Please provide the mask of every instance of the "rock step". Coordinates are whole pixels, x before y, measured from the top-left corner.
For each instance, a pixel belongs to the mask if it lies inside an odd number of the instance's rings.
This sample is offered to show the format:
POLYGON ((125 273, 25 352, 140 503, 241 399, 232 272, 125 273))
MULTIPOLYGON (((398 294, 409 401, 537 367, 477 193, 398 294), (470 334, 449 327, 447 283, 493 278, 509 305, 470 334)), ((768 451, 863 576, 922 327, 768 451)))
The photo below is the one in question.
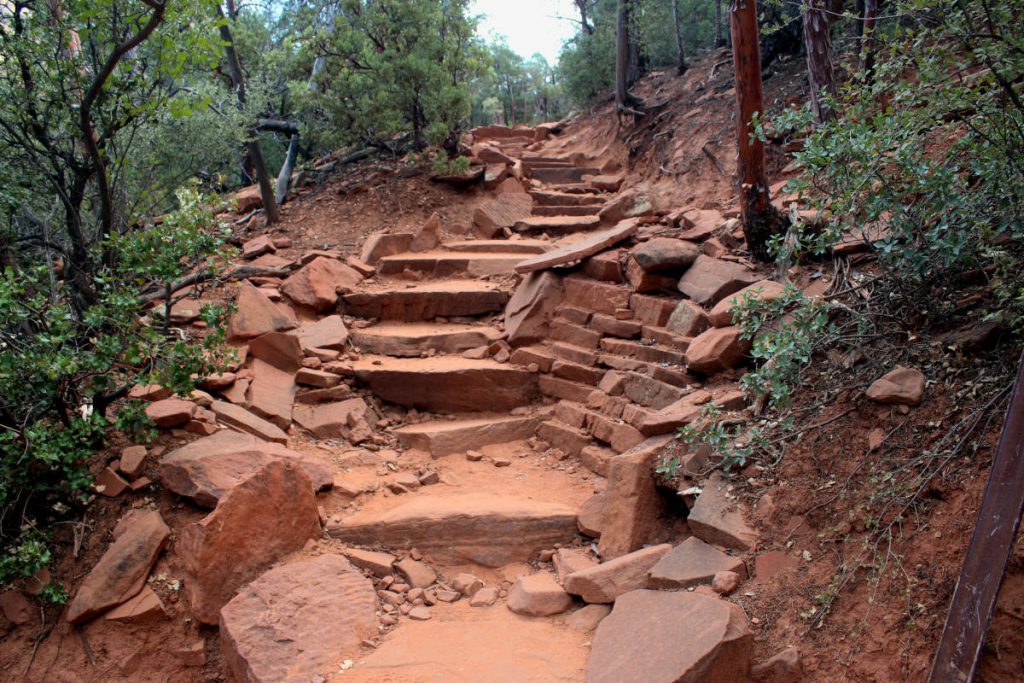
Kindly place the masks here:
POLYGON ((668 363, 680 365, 685 365, 685 348, 676 347, 672 348, 654 344, 646 344, 636 341, 605 337, 599 341, 600 349, 608 354, 623 357, 629 357, 647 363, 668 363))
POLYGON ((537 436, 550 444, 574 457, 580 457, 582 450, 591 445, 591 436, 584 431, 566 424, 556 419, 543 421, 537 429, 537 436))
POLYGON ((514 252, 471 252, 430 251, 426 252, 411 252, 384 257, 377 264, 378 274, 382 276, 397 275, 407 271, 424 274, 429 277, 440 278, 464 275, 479 278, 511 272, 517 264, 531 255, 514 252))
POLYGON ((457 354, 469 349, 487 345, 501 338, 502 333, 494 327, 481 325, 385 322, 369 327, 351 330, 350 336, 353 344, 364 353, 398 357, 420 357, 424 352, 431 351, 446 354, 457 354))
POLYGON ((552 205, 535 205, 532 210, 532 215, 537 216, 586 216, 597 215, 604 206, 600 204, 592 205, 568 205, 564 206, 552 205))
POLYGON ((378 398, 388 402, 421 410, 440 412, 484 412, 505 411, 529 404, 538 394, 536 375, 516 366, 498 363, 490 359, 476 360, 453 356, 414 359, 379 356, 366 356, 354 363, 353 371, 358 379, 369 386, 378 398))
POLYGON ((345 313, 356 317, 373 318, 411 322, 429 320, 437 317, 474 316, 503 311, 509 294, 492 284, 471 280, 444 280, 425 283, 410 287, 402 286, 372 291, 355 292, 342 297, 345 313))
POLYGON ((574 193, 570 193, 536 190, 531 190, 529 193, 537 205, 546 206, 567 206, 574 205, 578 206, 591 205, 603 205, 605 200, 601 197, 593 194, 574 193))
POLYGON ((578 183, 582 180, 584 175, 595 175, 599 174, 600 170, 596 168, 578 167, 556 167, 552 168, 534 168, 530 176, 545 183, 578 183))
POLYGON ((525 239, 511 240, 482 240, 465 240, 445 242, 440 245, 441 249, 453 252, 500 253, 510 254, 514 253, 529 254, 539 254, 551 250, 553 246, 550 241, 525 239))
POLYGON ((568 161, 556 160, 534 161, 524 161, 524 168, 531 170, 539 169, 560 168, 574 168, 574 164, 568 161))
POLYGON ((546 189, 551 192, 574 194, 587 194, 591 195, 600 194, 602 191, 587 183, 575 182, 569 182, 567 183, 549 184, 546 189))
POLYGON ((570 543, 577 533, 577 509, 563 504, 479 494, 422 496, 384 512, 358 512, 340 521, 328 525, 327 530, 332 537, 348 543, 407 549, 416 548, 431 556, 435 561, 460 563, 467 560, 489 567, 500 567, 510 563, 530 560, 542 549, 553 547, 557 543, 570 543))
POLYGON ((530 154, 524 154, 521 160, 525 163, 559 163, 570 164, 567 158, 530 154))
POLYGON ((595 229, 601 225, 601 219, 597 216, 532 216, 518 221, 513 225, 513 230, 522 234, 534 234, 547 233, 553 235, 562 235, 595 229))
POLYGON ((486 445, 504 443, 527 439, 535 434, 541 418, 537 416, 498 416, 468 419, 432 421, 396 428, 393 432, 406 448, 421 450, 429 453, 435 458, 455 453, 463 453, 468 450, 477 450, 486 445))

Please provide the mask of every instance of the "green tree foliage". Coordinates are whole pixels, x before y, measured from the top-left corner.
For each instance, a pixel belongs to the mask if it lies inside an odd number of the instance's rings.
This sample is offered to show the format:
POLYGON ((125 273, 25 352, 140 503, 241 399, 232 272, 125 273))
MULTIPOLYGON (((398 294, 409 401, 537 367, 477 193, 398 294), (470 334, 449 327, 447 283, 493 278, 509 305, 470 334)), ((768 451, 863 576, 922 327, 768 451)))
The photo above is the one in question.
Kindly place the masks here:
MULTIPOLYGON (((816 128, 797 157, 806 174, 794 187, 808 191, 819 207, 829 209, 832 221, 827 231, 801 230, 796 249, 823 254, 846 230, 872 230, 886 276, 882 286, 890 288, 889 305, 926 326, 943 322, 956 307, 956 291, 968 271, 985 268, 1001 301, 992 314, 1020 326, 1024 301, 1020 280, 1024 256, 1024 167, 1020 161, 1024 144, 1024 107, 1019 84, 1024 75, 1024 38, 1015 29, 1024 10, 1021 0, 1003 0, 997 3, 968 0, 941 7, 931 0, 901 0, 885 10, 901 20, 882 23, 866 46, 876 56, 873 74, 858 70, 860 55, 851 55, 849 69, 854 77, 832 106, 841 113, 835 122, 816 128)), ((808 111, 786 115, 781 125, 799 130, 810 125, 808 111)))
POLYGON ((487 45, 487 58, 486 67, 479 76, 469 83, 472 105, 471 123, 475 126, 502 123, 506 125, 533 124, 560 119, 567 113, 567 102, 556 72, 543 56, 538 53, 526 60, 508 46, 502 38, 487 45))
POLYGON ((321 144, 334 145, 378 143, 411 131, 413 147, 420 150, 429 143, 453 147, 470 114, 470 100, 466 83, 484 67, 484 49, 475 34, 476 21, 467 14, 468 0, 346 0, 339 5, 332 29, 323 36, 322 53, 328 58, 312 89, 303 84, 292 89, 295 97, 303 101, 303 119, 321 144))
MULTIPOLYGON (((614 87, 615 55, 615 30, 617 7, 617 0, 593 0, 588 11, 589 31, 581 28, 561 53, 558 66, 558 76, 567 95, 575 102, 583 104, 591 102, 614 87)), ((678 2, 684 49, 690 55, 713 46, 715 34, 714 25, 714 3, 710 0, 634 0, 635 31, 641 54, 641 63, 653 68, 665 68, 678 64, 671 2, 678 2)))

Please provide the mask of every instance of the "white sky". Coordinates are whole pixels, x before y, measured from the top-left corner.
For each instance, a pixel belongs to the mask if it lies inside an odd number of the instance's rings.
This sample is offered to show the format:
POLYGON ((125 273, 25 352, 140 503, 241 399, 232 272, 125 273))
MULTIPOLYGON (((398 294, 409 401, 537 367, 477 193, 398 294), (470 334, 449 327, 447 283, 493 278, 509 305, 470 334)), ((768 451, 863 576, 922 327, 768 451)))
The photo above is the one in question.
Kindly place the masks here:
POLYGON ((557 62, 562 43, 573 35, 576 27, 572 19, 579 17, 573 0, 473 0, 471 11, 482 16, 478 29, 480 35, 488 39, 493 33, 506 36, 508 45, 526 59, 538 51, 553 65, 557 62))

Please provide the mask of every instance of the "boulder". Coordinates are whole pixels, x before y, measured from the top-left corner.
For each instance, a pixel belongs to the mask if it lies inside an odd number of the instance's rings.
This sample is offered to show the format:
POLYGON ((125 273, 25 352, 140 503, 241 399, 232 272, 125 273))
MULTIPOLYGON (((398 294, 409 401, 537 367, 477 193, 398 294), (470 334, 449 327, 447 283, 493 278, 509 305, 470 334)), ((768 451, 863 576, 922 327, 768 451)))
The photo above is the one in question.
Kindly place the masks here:
POLYGON ((330 553, 316 557, 287 564, 267 572, 241 590, 221 611, 219 623, 221 646, 226 666, 233 678, 241 683, 309 683, 326 672, 336 672, 343 661, 359 654, 361 641, 377 636, 376 598, 371 581, 365 578, 342 557, 330 553))
POLYGON ((613 603, 621 595, 647 586, 649 571, 660 559, 672 549, 671 545, 663 544, 645 548, 581 570, 567 576, 564 582, 564 587, 567 592, 580 596, 587 603, 613 603))
POLYGON ((607 560, 624 555, 641 547, 648 541, 660 518, 667 513, 667 505, 655 486, 653 473, 656 461, 665 445, 672 441, 672 435, 651 437, 611 460, 608 471, 608 480, 605 492, 599 550, 601 557, 607 560))
POLYGON ((195 412, 196 405, 190 401, 173 398, 169 398, 152 402, 145 407, 146 416, 160 429, 168 429, 186 424, 192 417, 195 412))
POLYGON ((249 344, 249 353, 252 358, 257 359, 287 373, 295 373, 302 365, 304 354, 298 338, 293 333, 271 332, 252 339, 249 344))
POLYGON ((240 285, 239 293, 236 300, 236 311, 229 320, 228 329, 228 338, 234 340, 241 340, 253 338, 269 332, 291 330, 299 325, 294 317, 287 314, 248 281, 242 281, 240 285))
POLYGON ((600 211, 598 216, 602 224, 615 224, 625 219, 637 217, 654 212, 654 206, 649 196, 644 192, 634 187, 619 194, 608 202, 600 211))
POLYGON ((544 572, 526 576, 522 576, 517 579, 509 591, 506 604, 509 610, 518 614, 529 616, 549 616, 566 611, 573 603, 572 597, 560 586, 550 574, 544 572))
POLYGON ((542 341, 548 337, 551 319, 555 316, 555 310, 561 303, 563 294, 561 278, 550 272, 536 272, 528 274, 519 285, 506 306, 504 320, 508 342, 513 346, 521 346, 542 341))
POLYGON ((376 266, 380 259, 397 254, 408 251, 413 243, 414 235, 407 233, 393 233, 379 232, 370 235, 364 244, 359 260, 370 266, 376 266))
POLYGON ((297 337, 300 345, 304 352, 313 349, 327 349, 340 350, 344 348, 348 341, 349 333, 340 315, 331 315, 321 319, 314 323, 305 324, 290 333, 297 337))
POLYGON ((611 607, 603 604, 594 604, 590 605, 586 605, 575 611, 566 619, 566 623, 572 628, 576 630, 588 633, 593 631, 597 628, 601 621, 611 613, 611 607))
POLYGON ((796 647, 790 646, 781 651, 764 661, 754 665, 751 669, 751 680, 757 683, 798 683, 803 680, 804 675, 801 656, 799 651, 796 647))
POLYGON ((288 449, 276 443, 266 442, 251 435, 225 429, 213 435, 204 437, 163 456, 160 465, 160 473, 164 486, 173 493, 189 498, 202 507, 213 508, 230 491, 253 474, 261 467, 274 460, 284 460, 293 462, 300 466, 310 480, 312 491, 330 487, 333 481, 332 467, 326 463, 288 449))
POLYGON ((620 683, 624 681, 642 681, 646 683, 735 683, 748 680, 753 647, 753 634, 749 631, 742 608, 724 600, 697 593, 638 590, 623 594, 616 602, 611 614, 601 621, 593 638, 585 683, 620 683))
POLYGON ((371 436, 371 425, 377 421, 376 416, 363 399, 358 397, 338 402, 318 404, 298 404, 293 409, 293 417, 296 422, 319 438, 342 437, 354 443, 361 443, 371 436))
POLYGON ((750 349, 752 342, 743 338, 741 329, 737 325, 728 327, 714 328, 706 330, 691 341, 685 355, 688 370, 708 374, 729 369, 738 365, 743 361, 750 349))
POLYGON ((597 561, 585 550, 576 548, 558 548, 552 558, 552 561, 556 574, 557 581, 562 584, 568 575, 578 572, 596 565, 597 561))
POLYGON ((294 374, 280 369, 265 361, 255 359, 252 366, 253 378, 249 388, 247 408, 256 415, 272 423, 284 431, 292 424, 292 407, 296 390, 294 374))
POLYGON ((434 212, 426 222, 414 236, 409 248, 413 252, 422 252, 434 249, 439 245, 441 229, 440 217, 438 213, 434 212))
POLYGON ((182 529, 176 547, 186 573, 185 592, 196 618, 204 624, 217 624, 222 608, 240 587, 257 577, 267 567, 280 558, 301 548, 320 531, 319 515, 311 481, 297 463, 275 459, 261 467, 224 496, 210 515, 182 529))
POLYGON ((624 180, 624 175, 595 175, 588 177, 587 182, 595 189, 606 192, 618 192, 624 180))
POLYGON ((239 380, 233 389, 238 388, 237 392, 225 392, 225 398, 232 402, 214 401, 210 407, 219 421, 264 440, 282 444, 286 443, 288 439, 287 434, 278 426, 250 412, 234 402, 245 403, 247 391, 250 383, 248 380, 239 380))
POLYGON ((337 303, 339 294, 350 293, 364 278, 358 271, 333 258, 317 257, 287 278, 281 286, 281 291, 297 304, 319 312, 334 307, 337 303))
POLYGON ((354 548, 344 550, 344 552, 349 561, 358 568, 367 570, 379 578, 383 578, 392 574, 396 557, 388 553, 384 552, 372 551, 354 548))
POLYGON ((758 538, 756 532, 747 525, 735 500, 731 500, 726 497, 727 482, 721 472, 714 472, 706 483, 691 510, 687 521, 694 536, 708 543, 738 550, 750 550, 758 538))
POLYGON ((423 562, 408 557, 395 563, 393 568, 405 579, 406 583, 414 588, 426 588, 432 585, 437 579, 437 573, 428 565, 423 562))
POLYGON ((705 306, 713 306, 726 297, 750 285, 760 281, 762 277, 745 266, 738 263, 716 259, 702 254, 692 264, 678 283, 678 289, 698 304, 705 306))
POLYGON ((22 591, 16 590, 6 590, 0 594, 0 611, 7 620, 15 625, 22 625, 31 621, 34 615, 35 611, 31 601, 22 591))
POLYGON ((642 270, 647 273, 681 272, 690 266, 700 254, 700 248, 694 243, 672 238, 655 237, 633 248, 631 256, 642 270))
POLYGON ((685 337, 695 337, 709 327, 710 322, 708 316, 702 308, 689 300, 683 299, 676 306, 665 325, 667 330, 685 337))
POLYGON ((879 403, 890 404, 916 405, 922 402, 926 383, 926 379, 923 373, 916 369, 897 367, 870 385, 867 391, 867 397, 871 400, 879 403))
POLYGON ((261 235, 243 243, 241 250, 243 258, 250 260, 254 259, 264 254, 273 253, 277 250, 270 235, 261 235))
POLYGON ((648 588, 667 590, 689 588, 698 585, 709 584, 719 572, 734 572, 740 576, 746 576, 745 566, 741 559, 726 554, 696 537, 690 537, 662 557, 652 568, 649 573, 648 588))
POLYGON ((593 538, 599 537, 603 528, 604 510, 606 497, 606 493, 597 493, 587 499, 580 508, 577 518, 577 525, 580 533, 593 538))
POLYGON ((115 606, 120 605, 140 592, 151 569, 171 533, 158 512, 146 510, 133 513, 122 520, 120 533, 86 577, 68 608, 67 621, 73 624, 83 623, 115 606))
POLYGON ((476 233, 481 238, 490 239, 500 234, 503 228, 510 228, 517 222, 527 218, 531 215, 533 206, 533 198, 527 193, 505 192, 500 194, 494 199, 484 203, 473 212, 473 226, 476 233))
POLYGON ((782 298, 785 290, 784 285, 771 280, 763 280, 752 285, 746 287, 718 302, 712 309, 709 315, 710 323, 716 327, 724 327, 733 324, 733 311, 739 303, 746 300, 767 301, 773 301, 782 298))

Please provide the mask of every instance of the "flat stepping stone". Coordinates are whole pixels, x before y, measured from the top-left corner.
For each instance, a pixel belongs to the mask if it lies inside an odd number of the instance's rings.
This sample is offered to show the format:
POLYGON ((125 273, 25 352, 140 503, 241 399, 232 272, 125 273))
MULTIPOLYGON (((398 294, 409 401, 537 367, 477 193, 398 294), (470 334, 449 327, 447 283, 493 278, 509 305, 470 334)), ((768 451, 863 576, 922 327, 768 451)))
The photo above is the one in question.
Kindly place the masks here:
POLYGON ((225 662, 234 679, 248 683, 269 683, 283 681, 311 681, 324 672, 336 672, 342 662, 360 654, 360 641, 377 636, 376 597, 371 583, 343 557, 336 555, 323 555, 312 559, 295 562, 270 570, 244 588, 222 609, 220 633, 225 662))
POLYGON ((678 289, 696 303, 703 306, 713 306, 726 297, 762 280, 763 276, 738 263, 716 259, 701 254, 693 263, 679 281, 678 289))
POLYGON ((214 401, 211 408, 220 422, 227 424, 264 440, 283 444, 287 442, 287 435, 281 428, 238 405, 223 401, 214 401))
POLYGON ((345 312, 356 317, 373 318, 411 322, 429 320, 439 317, 474 316, 502 311, 508 299, 508 294, 493 284, 472 280, 445 280, 425 283, 411 287, 397 287, 373 291, 354 292, 343 297, 345 312))
POLYGON ((599 196, 592 194, 583 194, 549 191, 533 190, 529 193, 537 205, 544 206, 602 206, 605 200, 599 196))
POLYGON ((489 567, 499 567, 514 562, 528 561, 537 552, 558 543, 569 543, 577 533, 576 519, 577 509, 562 504, 525 499, 515 499, 483 494, 466 494, 447 496, 423 496, 384 512, 368 511, 358 512, 336 523, 329 524, 327 530, 331 536, 347 543, 362 545, 382 545, 390 548, 419 549, 438 561, 464 562, 468 560, 489 567))
POLYGON ((549 241, 532 239, 504 240, 466 240, 445 242, 440 245, 441 249, 453 252, 466 252, 489 253, 498 252, 505 253, 538 254, 553 249, 552 245, 549 241))
POLYGON ((516 232, 534 234, 544 233, 562 235, 575 232, 588 231, 602 225, 599 216, 531 216, 524 219, 518 220, 513 227, 516 232))
POLYGON ((382 276, 396 275, 409 271, 437 278, 464 275, 477 278, 508 273, 527 255, 514 252, 453 252, 440 250, 416 253, 407 253, 384 257, 378 262, 378 274, 382 276))
POLYGON ((515 271, 522 274, 546 269, 579 261, 606 249, 636 234, 639 228, 638 222, 634 220, 626 220, 612 228, 591 233, 581 238, 558 246, 553 250, 522 261, 515 266, 515 271))
POLYGON ((494 327, 454 324, 385 322, 370 327, 352 330, 351 337, 354 345, 366 353, 400 357, 420 357, 423 352, 432 350, 439 353, 456 354, 469 349, 487 345, 501 338, 501 332, 494 327))
POLYGON ((756 543, 757 533, 747 525, 740 510, 738 501, 726 498, 727 482, 720 472, 715 472, 707 481, 690 512, 687 520, 693 535, 708 543, 741 550, 748 550, 756 543))
POLYGON ((371 388, 378 398, 394 404, 435 412, 500 412, 529 404, 537 394, 537 376, 520 367, 503 364, 488 359, 476 360, 453 356, 413 359, 365 356, 353 365, 356 377, 371 388))
POLYGON ((748 681, 753 651, 753 638, 741 607, 719 598, 696 593, 637 590, 619 596, 610 615, 602 620, 594 636, 585 681, 589 683, 620 683, 624 681, 695 683, 748 681))
POLYGON ((446 420, 427 422, 401 427, 392 431, 406 448, 421 450, 429 453, 435 458, 454 453, 460 453, 487 445, 503 443, 527 439, 535 434, 540 421, 538 417, 508 417, 501 416, 450 421, 446 420))
POLYGON ((564 166, 550 166, 546 168, 533 168, 531 174, 533 178, 546 183, 573 183, 582 181, 584 175, 595 175, 599 173, 599 169, 595 168, 564 166))
POLYGON ((654 589, 683 589, 703 584, 710 584, 717 572, 728 571, 734 572, 746 578, 745 565, 740 558, 728 555, 695 537, 690 537, 661 558, 650 571, 648 587, 654 589))
POLYGON ((580 216, 597 215, 604 206, 600 204, 586 205, 549 206, 535 205, 532 211, 532 215, 537 216, 580 216))

